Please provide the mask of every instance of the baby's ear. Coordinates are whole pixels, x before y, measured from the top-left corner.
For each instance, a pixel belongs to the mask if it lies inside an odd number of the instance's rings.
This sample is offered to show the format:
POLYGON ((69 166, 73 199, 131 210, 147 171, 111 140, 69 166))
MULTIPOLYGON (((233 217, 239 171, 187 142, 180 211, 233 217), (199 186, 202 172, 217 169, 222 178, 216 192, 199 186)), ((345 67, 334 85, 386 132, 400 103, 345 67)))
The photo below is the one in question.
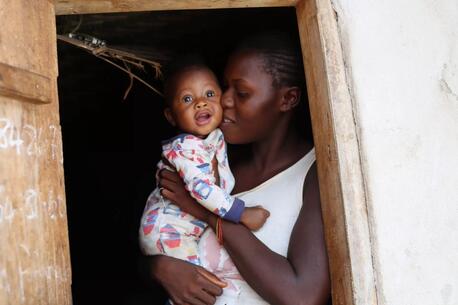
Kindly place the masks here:
POLYGON ((174 118, 170 107, 168 107, 164 109, 164 114, 167 120, 172 126, 176 126, 176 122, 174 118))
POLYGON ((281 102, 280 109, 282 112, 286 112, 291 110, 296 107, 299 103, 301 98, 301 91, 299 87, 285 87, 283 90, 282 98, 281 102))

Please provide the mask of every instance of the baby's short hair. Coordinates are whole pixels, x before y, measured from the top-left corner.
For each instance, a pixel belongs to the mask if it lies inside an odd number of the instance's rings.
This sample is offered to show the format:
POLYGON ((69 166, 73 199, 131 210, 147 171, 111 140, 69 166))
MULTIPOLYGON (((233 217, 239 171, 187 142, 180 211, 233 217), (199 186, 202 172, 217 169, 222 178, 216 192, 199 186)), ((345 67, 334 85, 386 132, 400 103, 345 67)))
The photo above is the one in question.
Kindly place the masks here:
POLYGON ((176 78, 182 73, 191 69, 199 68, 211 70, 201 55, 194 53, 181 56, 175 60, 171 61, 164 69, 164 90, 165 107, 170 106, 171 98, 173 98, 173 92, 175 89, 174 87, 176 78))

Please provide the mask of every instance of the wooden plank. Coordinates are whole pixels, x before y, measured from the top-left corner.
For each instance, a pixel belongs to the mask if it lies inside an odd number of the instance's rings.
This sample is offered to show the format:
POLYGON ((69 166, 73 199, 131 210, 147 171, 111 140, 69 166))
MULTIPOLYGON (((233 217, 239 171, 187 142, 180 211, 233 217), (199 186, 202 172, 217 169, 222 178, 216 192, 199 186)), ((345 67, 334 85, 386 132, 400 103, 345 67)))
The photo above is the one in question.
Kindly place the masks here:
POLYGON ((207 0, 191 0, 187 1, 179 0, 56 0, 56 15, 83 14, 105 13, 124 12, 148 11, 165 10, 203 9, 237 8, 264 7, 282 7, 295 6, 298 0, 215 0, 211 1, 207 0))
POLYGON ((50 27, 54 27, 55 19, 44 22, 41 15, 27 8, 31 6, 37 11, 41 10, 54 12, 54 8, 52 4, 47 1, 30 1, 26 3, 15 0, 13 1, 0 1, 0 62, 9 66, 18 68, 51 78, 57 76, 57 47, 55 43, 55 31, 49 31, 50 27), (46 56, 47 60, 39 61, 36 60, 37 56, 46 56))
POLYGON ((0 97, 0 304, 47 305, 71 305, 71 274, 64 183, 62 147, 57 96, 57 79, 55 27, 55 15, 52 3, 47 0, 13 0, 0 3, 0 19, 3 23, 0 27, 0 70, 3 92, 0 97), (40 105, 22 102, 24 97, 31 99, 46 100, 52 102, 40 105), (41 90, 34 90, 33 84, 44 85, 47 93, 42 95, 41 90))
POLYGON ((371 244, 364 185, 357 135, 357 127, 355 123, 351 98, 348 87, 336 18, 329 0, 301 0, 296 7, 297 16, 303 54, 316 151, 326 240, 329 256, 333 298, 333 305, 372 305, 377 304, 376 290, 372 259, 371 244))
POLYGON ((5 96, 24 101, 38 104, 51 103, 52 93, 51 79, 47 77, 25 70, 0 63, 0 95, 5 96))

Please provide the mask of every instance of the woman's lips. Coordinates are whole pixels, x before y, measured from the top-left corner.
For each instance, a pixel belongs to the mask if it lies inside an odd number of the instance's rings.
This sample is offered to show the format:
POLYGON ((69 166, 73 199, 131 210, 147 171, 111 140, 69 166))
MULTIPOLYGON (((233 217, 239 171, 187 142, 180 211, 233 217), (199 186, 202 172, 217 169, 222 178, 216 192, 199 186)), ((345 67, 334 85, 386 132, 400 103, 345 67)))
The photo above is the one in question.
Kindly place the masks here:
POLYGON ((231 124, 235 123, 235 121, 227 117, 224 117, 223 119, 223 123, 233 123, 231 124))
POLYGON ((202 126, 208 124, 211 120, 212 116, 210 112, 208 111, 201 111, 197 113, 196 112, 195 119, 196 123, 198 126, 202 126))

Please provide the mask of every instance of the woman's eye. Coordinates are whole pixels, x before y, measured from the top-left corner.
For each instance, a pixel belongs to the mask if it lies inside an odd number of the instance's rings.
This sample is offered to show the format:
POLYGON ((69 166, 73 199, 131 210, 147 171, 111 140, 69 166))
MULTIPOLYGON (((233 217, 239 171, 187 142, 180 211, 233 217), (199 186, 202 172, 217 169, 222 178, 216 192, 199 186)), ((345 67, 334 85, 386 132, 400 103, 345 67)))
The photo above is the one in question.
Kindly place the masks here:
POLYGON ((192 96, 188 95, 187 95, 182 98, 183 102, 188 103, 192 102, 193 100, 192 96))
POLYGON ((237 91, 236 93, 238 97, 243 98, 244 98, 248 97, 248 93, 246 92, 241 91, 237 91))
POLYGON ((215 91, 211 90, 208 90, 206 93, 206 97, 214 97, 216 95, 215 91))

